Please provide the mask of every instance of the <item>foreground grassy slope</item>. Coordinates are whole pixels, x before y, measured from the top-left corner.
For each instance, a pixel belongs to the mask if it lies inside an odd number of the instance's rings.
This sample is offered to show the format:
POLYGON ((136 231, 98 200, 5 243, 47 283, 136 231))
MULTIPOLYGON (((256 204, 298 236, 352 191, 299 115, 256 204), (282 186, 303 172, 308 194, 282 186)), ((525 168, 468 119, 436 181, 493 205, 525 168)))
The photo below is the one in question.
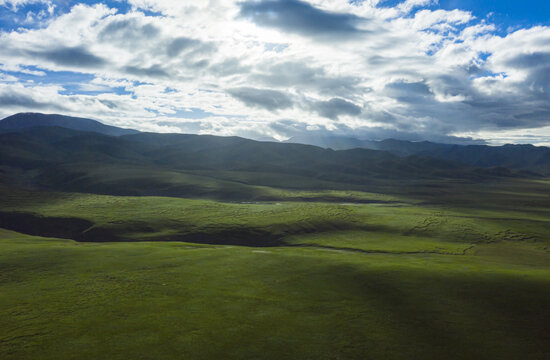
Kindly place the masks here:
POLYGON ((538 207, 497 210, 489 202, 493 195, 479 201, 480 205, 474 210, 467 207, 454 207, 449 204, 425 204, 405 198, 357 192, 327 191, 329 192, 270 190, 285 199, 314 199, 318 197, 326 201, 295 201, 236 203, 208 200, 153 197, 122 197, 98 195, 27 191, 10 188, 0 188, 3 201, 0 205, 0 227, 36 235, 43 235, 75 239, 83 241, 160 241, 173 240, 206 243, 265 246, 288 244, 313 244, 329 246, 356 247, 365 251, 364 239, 378 239, 382 242, 398 243, 409 249, 408 243, 424 243, 430 251, 447 243, 453 243, 451 248, 456 250, 456 243, 465 248, 472 244, 511 240, 545 242, 549 239, 550 219, 548 211, 538 207), (481 201, 489 203, 483 208, 481 201), (350 242, 356 242, 357 246, 350 246, 350 242))
POLYGON ((72 193, 40 192, 0 186, 0 226, 51 237, 32 236, 0 228, 0 359, 182 359, 458 359, 545 359, 550 353, 550 182, 537 180, 477 184, 441 182, 414 187, 411 183, 389 195, 343 190, 296 190, 259 187, 276 200, 250 203, 159 197, 127 197, 72 193), (60 236, 96 242, 79 242, 55 237, 60 236))
POLYGON ((0 359, 495 359, 547 359, 550 355, 550 181, 534 176, 522 180, 504 169, 473 169, 454 163, 418 158, 401 159, 390 154, 363 150, 338 152, 302 145, 262 143, 231 137, 141 134, 118 138, 57 128, 40 128, 0 136, 0 359))
POLYGON ((279 247, 262 249, 177 243, 78 243, 68 240, 35 237, 2 230, 0 236, 0 358, 5 359, 165 359, 244 359, 544 359, 550 351, 550 271, 547 253, 536 243, 505 242, 479 245, 462 256, 431 254, 373 254, 312 248, 279 247))
POLYGON ((441 181, 450 179, 477 182, 506 177, 514 177, 519 174, 503 169, 475 169, 461 164, 419 157, 401 158, 385 152, 362 149, 336 151, 305 145, 285 143, 259 142, 241 138, 174 134, 140 134, 117 137, 56 127, 40 127, 12 133, 0 133, 0 183, 60 191, 84 192, 111 195, 205 197, 221 200, 249 200, 270 198, 265 186, 308 189, 356 190, 385 192, 389 181, 394 188, 401 183, 441 181))

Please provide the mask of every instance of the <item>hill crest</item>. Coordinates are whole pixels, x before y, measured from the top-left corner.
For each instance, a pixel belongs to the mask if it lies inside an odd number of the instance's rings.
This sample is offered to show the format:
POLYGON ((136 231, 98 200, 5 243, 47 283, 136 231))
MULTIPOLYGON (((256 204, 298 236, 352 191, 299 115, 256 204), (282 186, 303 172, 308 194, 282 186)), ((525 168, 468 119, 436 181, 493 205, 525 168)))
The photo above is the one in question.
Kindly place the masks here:
POLYGON ((93 132, 111 136, 119 136, 140 133, 137 130, 121 128, 104 124, 98 121, 86 118, 74 117, 56 114, 28 113, 18 113, 0 120, 0 131, 7 132, 20 131, 34 127, 55 126, 75 130, 93 132))

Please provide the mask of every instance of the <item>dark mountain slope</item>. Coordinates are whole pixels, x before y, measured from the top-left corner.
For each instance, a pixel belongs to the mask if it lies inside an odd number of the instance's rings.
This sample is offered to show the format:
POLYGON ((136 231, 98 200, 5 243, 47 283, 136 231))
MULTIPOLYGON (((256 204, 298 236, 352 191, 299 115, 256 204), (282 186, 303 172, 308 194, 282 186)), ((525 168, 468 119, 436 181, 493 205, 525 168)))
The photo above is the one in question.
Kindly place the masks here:
MULTIPOLYGON (((283 144, 271 142, 259 142, 237 137, 223 137, 204 135, 162 134, 146 133, 105 125, 95 120, 57 115, 50 115, 35 113, 20 113, 0 121, 0 134, 11 132, 25 132, 38 127, 58 141, 63 132, 57 129, 52 132, 48 129, 54 127, 123 137, 128 141, 114 144, 110 141, 93 139, 87 135, 80 139, 82 143, 75 148, 82 160, 99 161, 109 158, 143 161, 148 160, 171 168, 190 169, 209 169, 249 171, 270 171, 292 173, 311 176, 327 171, 326 164, 330 162, 330 172, 339 171, 345 173, 364 174, 367 168, 370 176, 376 173, 382 176, 391 177, 400 176, 404 173, 421 175, 427 169, 426 176, 433 176, 433 167, 437 163, 437 173, 442 176, 441 165, 448 172, 451 166, 442 163, 421 161, 416 158, 403 162, 379 153, 372 156, 362 151, 357 159, 352 152, 329 153, 314 146, 336 150, 364 149, 384 151, 400 157, 415 157, 435 159, 450 163, 461 163, 467 167, 499 167, 550 174, 550 148, 527 145, 507 145, 498 147, 482 145, 464 145, 441 144, 426 141, 416 142, 388 139, 381 141, 360 140, 348 137, 330 136, 308 136, 291 139, 283 144), (292 147, 302 143, 314 145, 307 151, 302 147, 292 147), (134 153, 124 155, 125 150, 134 153), (137 143, 143 144, 136 148, 137 143)), ((71 137, 67 144, 57 143, 49 156, 47 149, 32 152, 26 158, 27 162, 42 159, 46 162, 62 147, 69 149, 78 141, 65 131, 65 136, 71 137)), ((21 153, 39 145, 28 144, 29 149, 19 146, 21 153)), ((3 159, 10 158, 15 154, 4 154, 3 159)), ((46 140, 41 134, 40 144, 46 140)))
POLYGON ((453 162, 457 162, 476 167, 503 167, 513 169, 531 171, 550 174, 550 147, 538 147, 531 145, 509 145, 499 146, 442 144, 425 141, 415 142, 390 139, 378 141, 361 140, 343 137, 325 137, 315 138, 303 137, 290 139, 289 142, 296 143, 303 142, 337 150, 359 148, 386 151, 401 157, 415 156, 438 159, 453 162))
POLYGON ((537 147, 530 145, 507 145, 496 147, 478 145, 462 146, 455 145, 451 147, 442 147, 428 152, 423 150, 417 154, 423 156, 428 156, 448 159, 452 161, 457 161, 476 166, 485 167, 500 166, 517 169, 523 169, 547 172, 550 168, 550 149, 546 147, 537 147))
POLYGON ((400 157, 387 152, 364 149, 337 151, 306 145, 256 141, 235 137, 143 133, 117 137, 56 127, 42 127, 0 134, 0 169, 4 183, 19 183, 48 189, 78 191, 122 195, 215 196, 230 199, 255 198, 263 192, 257 185, 267 185, 288 188, 295 187, 296 179, 300 179, 299 188, 312 188, 319 184, 326 188, 344 188, 352 185, 372 188, 376 184, 385 184, 389 181, 417 181, 429 179, 442 179, 483 180, 493 175, 489 171, 472 169, 456 163, 419 157, 400 157))
POLYGON ((2 164, 17 167, 23 167, 22 164, 32 163, 33 167, 40 168, 62 163, 103 162, 115 163, 126 162, 134 163, 139 162, 146 163, 147 159, 140 154, 144 149, 134 143, 129 142, 119 138, 92 132, 85 132, 57 127, 37 127, 18 132, 0 134, 0 157, 2 164))
POLYGON ((242 171, 276 172, 316 177, 322 175, 352 175, 382 178, 430 177, 434 170, 440 174, 446 171, 451 171, 450 177, 461 177, 469 172, 459 173, 465 168, 453 163, 440 160, 415 158, 405 159, 386 152, 363 149, 355 149, 340 151, 325 149, 310 145, 256 141, 235 137, 226 137, 166 134, 143 134, 123 136, 122 139, 143 142, 155 148, 145 155, 159 164, 180 169, 206 169, 242 171))
POLYGON ((112 136, 118 136, 138 133, 138 130, 127 129, 106 125, 94 120, 84 118, 72 117, 54 114, 28 113, 19 113, 8 117, 0 121, 0 131, 4 132, 13 131, 19 131, 30 128, 39 127, 54 126, 83 131, 94 132, 112 136))

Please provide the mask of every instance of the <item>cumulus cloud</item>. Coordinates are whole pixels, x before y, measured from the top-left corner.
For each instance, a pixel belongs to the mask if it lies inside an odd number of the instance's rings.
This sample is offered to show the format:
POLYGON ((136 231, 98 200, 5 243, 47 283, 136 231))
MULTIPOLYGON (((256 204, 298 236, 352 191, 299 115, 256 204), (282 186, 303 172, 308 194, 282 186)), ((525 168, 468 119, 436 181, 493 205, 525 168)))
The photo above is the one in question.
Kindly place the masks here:
POLYGON ((334 120, 338 119, 339 115, 345 115, 356 116, 361 114, 361 108, 358 106, 350 102, 340 98, 333 98, 327 101, 318 101, 311 104, 311 108, 315 111, 320 115, 327 118, 334 120))
POLYGON ((427 130, 422 132, 411 132, 395 129, 390 129, 382 127, 366 127, 352 128, 343 124, 336 124, 330 127, 322 126, 315 126, 313 127, 302 122, 291 120, 280 120, 275 122, 270 123, 269 126, 277 132, 283 134, 285 138, 289 138, 293 142, 305 141, 303 142, 313 143, 325 140, 350 139, 365 140, 378 140, 393 139, 409 141, 428 141, 444 143, 470 145, 479 144, 486 144, 485 140, 481 139, 476 139, 466 136, 453 136, 443 135, 437 132, 427 130))
POLYGON ((170 76, 169 73, 158 64, 147 67, 131 66, 125 66, 123 69, 124 72, 130 74, 135 75, 139 77, 151 78, 155 79, 162 78, 166 78, 170 76))
POLYGON ((293 104, 291 97, 282 92, 273 90, 261 89, 243 87, 241 88, 228 89, 228 93, 248 106, 264 108, 268 110, 274 111, 291 107, 293 104))
POLYGON ((19 108, 26 109, 34 109, 32 110, 40 109, 55 108, 59 110, 64 110, 64 108, 56 104, 50 104, 43 102, 37 100, 27 95, 10 92, 8 93, 0 94, 0 106, 5 107, 19 108))
POLYGON ((184 50, 196 47, 200 42, 196 40, 185 37, 179 37, 172 40, 168 43, 166 51, 168 56, 173 57, 180 55, 184 50))
MULTIPOLYGON (((57 13, 39 26, 0 29, 0 115, 32 109, 94 117, 113 124, 151 130, 193 132, 281 139, 317 131, 359 137, 401 136, 411 139, 467 141, 471 138, 549 141, 550 131, 550 27, 538 26, 496 33, 497 25, 476 18, 464 9, 442 10, 431 0, 405 0, 391 6, 379 1, 315 0, 211 0, 207 1, 129 0, 130 8, 115 9, 101 3, 94 5, 76 4, 63 13, 57 13), (522 139, 517 134, 540 131, 539 136, 522 139)), ((0 3, 9 14, 36 0, 13 0, 0 3)))
POLYGON ((277 28, 285 32, 294 32, 303 35, 318 37, 326 35, 337 36, 352 36, 365 32, 356 26, 365 20, 353 14, 347 13, 339 13, 322 10, 306 2, 298 0, 253 0, 240 3, 240 15, 251 20, 261 26, 265 26, 277 28))
POLYGON ((12 9, 12 11, 16 11, 22 6, 24 6, 30 4, 34 4, 39 3, 48 4, 52 5, 50 0, 0 0, 0 6, 3 6, 8 7, 12 9))
POLYGON ((39 51, 31 50, 27 51, 28 55, 32 57, 48 61, 60 66, 77 67, 101 67, 107 64, 106 60, 89 52, 88 50, 81 46, 73 47, 65 47, 61 46, 61 47, 38 50, 39 51))
POLYGON ((118 18, 108 23, 98 34, 98 38, 99 40, 118 44, 120 46, 135 46, 139 43, 158 36, 160 33, 160 29, 152 23, 141 23, 140 19, 136 17, 131 18, 118 18))

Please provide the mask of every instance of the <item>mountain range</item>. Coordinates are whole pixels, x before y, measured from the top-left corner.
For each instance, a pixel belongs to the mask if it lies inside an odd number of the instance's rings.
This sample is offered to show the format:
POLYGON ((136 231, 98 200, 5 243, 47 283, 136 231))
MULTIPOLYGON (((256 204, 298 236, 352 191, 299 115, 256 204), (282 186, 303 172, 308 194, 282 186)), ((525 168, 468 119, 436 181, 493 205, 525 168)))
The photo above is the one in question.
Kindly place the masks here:
POLYGON ((533 176, 527 170, 548 169, 549 162, 548 149, 523 146, 485 147, 464 147, 423 142, 415 143, 390 140, 373 143, 378 149, 355 148, 344 150, 334 150, 311 145, 274 142, 263 142, 237 137, 225 137, 205 135, 144 133, 138 131, 107 126, 93 120, 56 115, 18 114, 0 121, 0 183, 44 189, 118 195, 207 196, 218 198, 248 200, 268 197, 262 187, 299 188, 354 189, 373 191, 385 186, 397 188, 403 184, 425 183, 434 180, 447 179, 451 181, 480 181, 503 176, 533 176))
POLYGON ((291 138, 285 142, 292 143, 303 143, 336 150, 343 150, 357 148, 385 151, 401 157, 416 156, 439 159, 456 162, 475 167, 503 167, 511 169, 531 171, 546 174, 550 174, 550 148, 542 146, 535 146, 528 144, 515 145, 507 144, 502 146, 446 144, 423 141, 416 142, 392 139, 387 139, 379 141, 369 140, 362 140, 350 137, 330 136, 302 136, 291 138))
POLYGON ((107 135, 118 136, 138 133, 139 131, 131 129, 126 129, 118 127, 106 125, 98 121, 85 118, 73 117, 55 114, 27 113, 19 113, 8 117, 0 121, 0 132, 7 132, 20 131, 35 127, 50 127, 54 126, 81 131, 95 132, 107 135))

